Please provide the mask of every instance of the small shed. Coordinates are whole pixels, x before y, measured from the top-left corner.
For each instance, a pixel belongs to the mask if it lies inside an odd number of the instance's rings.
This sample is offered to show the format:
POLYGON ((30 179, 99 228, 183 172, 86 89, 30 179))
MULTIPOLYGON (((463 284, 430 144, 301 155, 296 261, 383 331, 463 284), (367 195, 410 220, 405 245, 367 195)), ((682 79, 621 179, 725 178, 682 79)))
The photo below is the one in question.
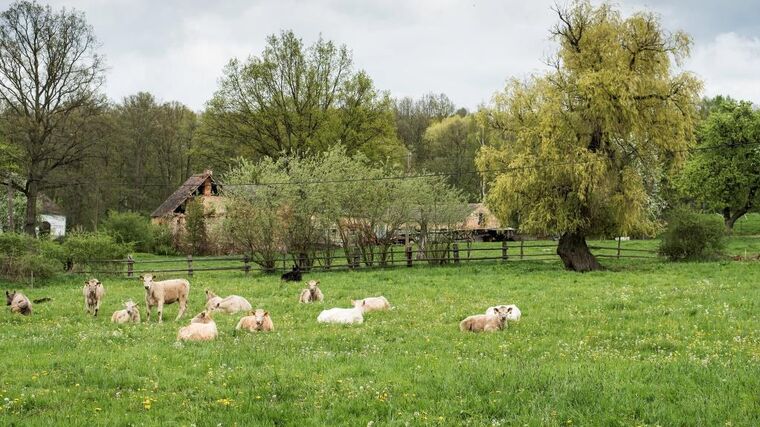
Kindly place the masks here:
POLYGON ((43 194, 38 195, 39 203, 39 210, 37 232, 38 235, 45 235, 53 238, 62 237, 65 235, 66 229, 66 217, 64 211, 51 199, 43 194))
POLYGON ((214 216, 220 216, 224 211, 224 207, 220 195, 220 186, 213 178, 213 174, 211 170, 205 170, 204 172, 192 175, 151 214, 152 223, 168 223, 175 227, 184 224, 184 217, 188 202, 196 198, 201 198, 205 211, 214 216))

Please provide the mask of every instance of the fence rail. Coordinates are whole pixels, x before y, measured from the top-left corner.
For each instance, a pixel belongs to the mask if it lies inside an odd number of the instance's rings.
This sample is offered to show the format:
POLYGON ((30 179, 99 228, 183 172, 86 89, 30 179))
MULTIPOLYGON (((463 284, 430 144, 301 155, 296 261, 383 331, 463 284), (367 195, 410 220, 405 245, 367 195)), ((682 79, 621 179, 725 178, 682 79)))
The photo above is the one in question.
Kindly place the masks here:
MULTIPOLYGON (((524 260, 539 261, 554 261, 558 259, 556 243, 543 243, 531 244, 530 241, 521 240, 512 242, 505 241, 489 246, 485 243, 474 247, 471 242, 455 242, 444 248, 433 248, 424 253, 409 246, 398 245, 390 247, 384 260, 380 259, 377 251, 372 261, 363 259, 361 252, 355 248, 347 253, 342 249, 329 252, 315 252, 311 260, 312 265, 301 268, 304 272, 316 270, 325 271, 347 269, 355 270, 412 267, 416 265, 458 265, 466 263, 484 261, 497 261, 508 262, 524 260), (483 252, 491 252, 479 256, 483 252)), ((288 265, 296 258, 288 254, 280 254, 273 268, 265 268, 257 264, 249 255, 236 255, 200 257, 189 256, 166 259, 136 259, 129 255, 126 259, 110 260, 91 260, 87 264, 91 266, 98 265, 126 265, 125 269, 96 268, 82 273, 87 274, 125 274, 129 277, 145 273, 186 273, 190 276, 199 271, 243 271, 246 275, 253 271, 259 271, 271 273, 289 271, 288 265), (160 264, 176 264, 167 268, 160 268, 160 264), (146 268, 154 264, 159 268, 146 268)), ((657 252, 653 250, 621 247, 619 240, 617 246, 588 245, 592 251, 603 251, 607 253, 595 253, 595 257, 622 259, 657 259, 657 252)))

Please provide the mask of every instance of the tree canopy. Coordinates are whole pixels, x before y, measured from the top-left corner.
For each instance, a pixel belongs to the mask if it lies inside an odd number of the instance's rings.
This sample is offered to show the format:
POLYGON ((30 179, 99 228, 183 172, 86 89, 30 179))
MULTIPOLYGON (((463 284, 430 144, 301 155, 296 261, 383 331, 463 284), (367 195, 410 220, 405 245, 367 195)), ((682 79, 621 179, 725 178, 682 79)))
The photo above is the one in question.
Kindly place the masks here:
POLYGON ((18 1, 0 14, 0 116, 2 130, 7 140, 19 153, 17 164, 25 178, 25 186, 15 185, 27 197, 25 232, 35 234, 38 192, 58 185, 49 179, 51 173, 81 160, 96 141, 86 136, 90 119, 100 114, 103 103, 99 91, 103 78, 104 67, 102 57, 96 52, 97 44, 93 30, 87 23, 83 14, 74 10, 62 9, 57 11, 33 1, 18 1))
POLYGON ((347 48, 322 39, 307 47, 292 31, 286 31, 268 37, 266 47, 260 56, 251 57, 245 61, 234 59, 227 65, 217 91, 209 102, 202 120, 204 134, 223 150, 256 159, 267 157, 275 158, 287 153, 303 154, 309 151, 320 152, 335 144, 341 144, 351 153, 361 152, 373 160, 384 161, 391 159, 400 163, 404 154, 403 146, 398 142, 393 124, 392 102, 388 94, 377 90, 369 76, 363 71, 354 71, 351 54, 347 48))
POLYGON ((585 244, 586 236, 597 234, 624 234, 650 227, 653 223, 648 207, 651 188, 646 184, 649 171, 679 161, 693 142, 697 99, 702 84, 688 72, 677 73, 673 67, 687 57, 691 41, 687 33, 665 31, 656 14, 641 12, 625 17, 609 3, 594 7, 587 1, 578 1, 566 9, 556 9, 558 21, 550 32, 559 45, 558 53, 550 62, 553 70, 524 82, 512 80, 503 92, 496 94, 488 115, 489 126, 502 133, 504 142, 482 149, 477 163, 483 172, 496 171, 487 199, 494 212, 504 221, 516 214, 522 231, 560 236, 558 252, 568 270, 586 271, 601 268, 585 244))
POLYGON ((725 227, 731 231, 735 222, 745 214, 760 207, 760 111, 756 110, 749 102, 738 102, 729 98, 720 98, 705 121, 698 127, 699 145, 687 163, 682 173, 678 178, 678 186, 687 196, 723 214, 725 227))

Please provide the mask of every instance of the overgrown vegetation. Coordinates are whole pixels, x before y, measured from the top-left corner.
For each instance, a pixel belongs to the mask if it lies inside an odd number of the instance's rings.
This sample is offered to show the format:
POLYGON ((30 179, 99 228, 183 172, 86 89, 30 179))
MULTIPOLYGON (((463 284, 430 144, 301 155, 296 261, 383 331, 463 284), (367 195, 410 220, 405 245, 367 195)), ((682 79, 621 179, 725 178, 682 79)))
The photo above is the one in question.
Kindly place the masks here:
POLYGON ((15 281, 28 281, 33 277, 37 279, 47 279, 63 271, 67 257, 63 248, 57 242, 37 239, 22 233, 0 233, 0 278, 15 281))
POLYGON ((243 160, 226 177, 225 194, 233 201, 228 205, 225 222, 226 236, 239 250, 250 254, 253 260, 267 269, 271 269, 279 253, 288 252, 304 270, 320 260, 315 257, 316 250, 341 246, 352 264, 356 253, 365 265, 386 264, 391 244, 401 238, 407 227, 419 231, 419 243, 425 256, 426 242, 436 235, 436 243, 446 244, 438 231, 450 229, 466 217, 466 205, 461 194, 438 177, 426 177, 409 180, 392 179, 398 172, 392 169, 374 166, 362 155, 349 156, 341 146, 335 146, 322 154, 309 157, 290 156, 275 160, 266 158, 256 164, 243 160))
POLYGON ((192 255, 202 255, 206 253, 209 247, 208 232, 206 222, 204 206, 202 200, 197 198, 188 202, 187 205, 185 221, 186 221, 184 229, 182 233, 182 237, 184 241, 185 252, 192 255))
POLYGON ((103 233, 81 232, 75 232, 68 235, 63 243, 63 247, 68 265, 68 269, 73 271, 96 270, 115 270, 123 267, 123 264, 115 262, 106 264, 93 261, 102 260, 123 260, 133 250, 132 243, 119 243, 110 235, 103 233))

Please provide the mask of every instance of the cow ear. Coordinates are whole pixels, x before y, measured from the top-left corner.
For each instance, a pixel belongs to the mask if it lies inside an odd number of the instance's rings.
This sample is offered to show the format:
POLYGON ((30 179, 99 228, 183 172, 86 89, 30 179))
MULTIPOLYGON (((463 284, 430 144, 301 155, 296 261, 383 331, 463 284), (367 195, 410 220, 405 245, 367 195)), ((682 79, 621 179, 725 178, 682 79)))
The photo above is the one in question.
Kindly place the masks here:
POLYGON ((144 276, 142 275, 140 275, 139 278, 140 280, 144 280, 144 276))

